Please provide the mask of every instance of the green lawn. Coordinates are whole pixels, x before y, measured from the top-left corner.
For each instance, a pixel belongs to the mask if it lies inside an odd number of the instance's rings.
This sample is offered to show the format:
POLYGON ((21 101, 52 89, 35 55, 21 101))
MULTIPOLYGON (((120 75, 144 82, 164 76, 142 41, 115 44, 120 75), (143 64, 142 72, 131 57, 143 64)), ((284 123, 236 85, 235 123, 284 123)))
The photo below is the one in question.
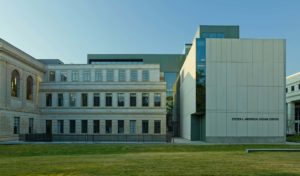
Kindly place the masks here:
POLYGON ((300 145, 183 145, 161 144, 62 144, 41 144, 27 145, 0 145, 0 175, 57 175, 61 176, 66 175, 78 175, 82 176, 89 175, 284 175, 288 176, 293 175, 300 175, 300 153, 278 152, 271 152, 245 153, 245 148, 300 148, 300 145))

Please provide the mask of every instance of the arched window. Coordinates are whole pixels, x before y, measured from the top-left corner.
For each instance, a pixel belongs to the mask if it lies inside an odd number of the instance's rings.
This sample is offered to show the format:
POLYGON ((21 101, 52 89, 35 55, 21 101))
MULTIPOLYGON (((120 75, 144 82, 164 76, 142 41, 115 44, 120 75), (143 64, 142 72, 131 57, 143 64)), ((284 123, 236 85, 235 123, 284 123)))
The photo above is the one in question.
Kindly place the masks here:
POLYGON ((30 76, 28 76, 27 78, 27 82, 26 86, 27 84, 27 88, 26 99, 29 100, 33 100, 33 78, 30 76))
POLYGON ((11 96, 15 97, 19 97, 20 87, 20 76, 17 70, 14 70, 11 75, 11 96))

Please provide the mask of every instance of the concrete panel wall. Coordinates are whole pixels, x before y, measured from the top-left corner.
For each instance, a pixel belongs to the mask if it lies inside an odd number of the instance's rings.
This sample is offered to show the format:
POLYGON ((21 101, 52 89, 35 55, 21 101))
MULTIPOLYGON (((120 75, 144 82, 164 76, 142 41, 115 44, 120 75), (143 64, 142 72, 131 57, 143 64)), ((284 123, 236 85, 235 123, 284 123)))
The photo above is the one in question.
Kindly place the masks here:
POLYGON ((216 142, 223 138, 228 139, 228 142, 246 142, 249 136, 249 142, 255 142, 254 137, 266 137, 266 142, 279 142, 284 140, 285 132, 285 77, 285 40, 261 40, 239 39, 207 39, 207 73, 206 84, 207 88, 206 97, 207 102, 206 111, 206 119, 207 127, 206 129, 207 141, 216 142))

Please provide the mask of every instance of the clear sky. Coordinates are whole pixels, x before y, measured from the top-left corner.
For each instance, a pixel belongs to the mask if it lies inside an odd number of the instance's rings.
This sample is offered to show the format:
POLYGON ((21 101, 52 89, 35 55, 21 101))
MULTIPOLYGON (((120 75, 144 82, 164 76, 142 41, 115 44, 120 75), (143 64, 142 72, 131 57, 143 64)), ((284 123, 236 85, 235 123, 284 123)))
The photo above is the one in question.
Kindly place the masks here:
POLYGON ((300 0, 183 0, 50 0, 0 0, 0 37, 36 58, 51 58, 60 59, 66 63, 86 63, 87 54, 124 53, 181 53, 185 43, 190 43, 196 31, 198 25, 203 24, 240 25, 240 38, 287 38, 287 75, 300 71, 300 0))

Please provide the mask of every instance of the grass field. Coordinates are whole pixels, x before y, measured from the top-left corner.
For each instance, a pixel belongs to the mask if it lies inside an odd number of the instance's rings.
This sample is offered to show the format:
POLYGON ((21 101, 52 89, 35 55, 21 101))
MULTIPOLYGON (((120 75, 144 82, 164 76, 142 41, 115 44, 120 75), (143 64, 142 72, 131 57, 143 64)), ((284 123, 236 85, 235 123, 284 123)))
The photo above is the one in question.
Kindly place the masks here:
POLYGON ((0 176, 13 175, 78 175, 82 176, 89 175, 284 175, 289 176, 296 175, 300 175, 300 153, 278 152, 280 153, 272 152, 244 153, 246 148, 300 148, 300 145, 199 145, 146 144, 35 144, 33 145, 26 144, 22 145, 0 145, 0 176))

